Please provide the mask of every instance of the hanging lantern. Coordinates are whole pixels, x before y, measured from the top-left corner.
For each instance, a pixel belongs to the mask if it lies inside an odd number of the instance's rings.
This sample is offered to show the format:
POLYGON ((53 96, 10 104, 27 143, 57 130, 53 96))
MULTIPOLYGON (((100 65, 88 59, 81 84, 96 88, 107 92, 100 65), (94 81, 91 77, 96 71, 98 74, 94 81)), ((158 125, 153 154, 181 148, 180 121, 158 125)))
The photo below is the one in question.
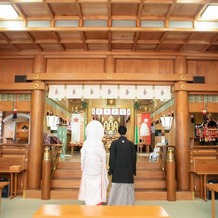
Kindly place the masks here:
POLYGON ((13 109, 12 110, 13 114, 12 119, 17 119, 17 102, 16 104, 17 101, 17 95, 16 97, 16 101, 14 102, 13 103, 13 109))
POLYGON ((171 116, 174 117, 174 111, 172 109, 171 116))
POLYGON ((191 123, 195 123, 195 119, 193 114, 191 114, 191 123))
POLYGON ((13 109, 13 115, 12 119, 17 119, 17 108, 15 106, 13 109))
POLYGON ((203 111, 203 120, 206 121, 207 119, 207 112, 205 108, 203 111))
POLYGON ((164 116, 162 117, 160 117, 161 123, 165 130, 166 131, 168 131, 169 132, 172 126, 173 117, 167 116, 169 117, 164 116))

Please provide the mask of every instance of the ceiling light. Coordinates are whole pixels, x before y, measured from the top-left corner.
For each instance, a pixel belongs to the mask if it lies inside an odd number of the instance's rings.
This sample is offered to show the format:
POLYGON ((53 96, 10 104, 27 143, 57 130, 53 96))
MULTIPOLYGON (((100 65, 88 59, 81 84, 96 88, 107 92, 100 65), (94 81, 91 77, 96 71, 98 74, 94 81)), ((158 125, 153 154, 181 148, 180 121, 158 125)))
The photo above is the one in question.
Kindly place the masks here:
POLYGON ((203 19, 218 19, 218 12, 217 14, 218 9, 218 5, 216 6, 208 6, 203 13, 201 17, 203 19))
POLYGON ((14 8, 10 5, 7 5, 3 4, 5 5, 0 5, 0 18, 5 18, 3 19, 12 18, 18 18, 18 14, 14 8))

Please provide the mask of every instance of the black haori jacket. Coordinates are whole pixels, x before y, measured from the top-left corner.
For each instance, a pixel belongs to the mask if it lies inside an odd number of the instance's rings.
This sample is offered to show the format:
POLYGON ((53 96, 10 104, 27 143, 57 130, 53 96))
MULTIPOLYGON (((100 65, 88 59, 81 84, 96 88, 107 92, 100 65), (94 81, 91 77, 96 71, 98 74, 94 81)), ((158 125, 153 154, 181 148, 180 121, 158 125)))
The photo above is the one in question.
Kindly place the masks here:
POLYGON ((136 175, 136 161, 137 159, 135 147, 133 142, 129 141, 125 136, 121 136, 121 137, 111 143, 110 149, 109 166, 109 175, 113 174, 112 175, 112 183, 134 183, 134 175, 136 175))

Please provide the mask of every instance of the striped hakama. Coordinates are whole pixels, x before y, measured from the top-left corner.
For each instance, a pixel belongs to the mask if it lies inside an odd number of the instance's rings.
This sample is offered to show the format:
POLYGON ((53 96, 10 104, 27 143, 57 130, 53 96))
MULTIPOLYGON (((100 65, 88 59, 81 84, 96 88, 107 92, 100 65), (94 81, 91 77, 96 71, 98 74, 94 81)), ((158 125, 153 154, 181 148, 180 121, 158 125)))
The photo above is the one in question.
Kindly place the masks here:
POLYGON ((134 199, 135 201, 134 192, 134 184, 130 183, 112 183, 112 186, 109 194, 108 201, 108 205, 134 205, 134 199))

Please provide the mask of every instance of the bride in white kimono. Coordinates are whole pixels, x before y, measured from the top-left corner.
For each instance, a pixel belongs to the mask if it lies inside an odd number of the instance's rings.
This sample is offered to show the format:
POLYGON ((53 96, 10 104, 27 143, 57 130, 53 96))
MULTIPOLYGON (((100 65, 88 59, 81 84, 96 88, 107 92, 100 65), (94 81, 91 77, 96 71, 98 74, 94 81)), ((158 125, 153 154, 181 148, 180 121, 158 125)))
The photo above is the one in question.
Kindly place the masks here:
POLYGON ((103 144, 102 139, 104 135, 104 129, 101 123, 97 120, 93 120, 86 126, 86 139, 81 149, 81 167, 82 175, 78 199, 85 202, 86 205, 101 205, 102 202, 106 202, 107 198, 106 199, 107 187, 109 183, 107 175, 106 166, 106 152, 103 144))

